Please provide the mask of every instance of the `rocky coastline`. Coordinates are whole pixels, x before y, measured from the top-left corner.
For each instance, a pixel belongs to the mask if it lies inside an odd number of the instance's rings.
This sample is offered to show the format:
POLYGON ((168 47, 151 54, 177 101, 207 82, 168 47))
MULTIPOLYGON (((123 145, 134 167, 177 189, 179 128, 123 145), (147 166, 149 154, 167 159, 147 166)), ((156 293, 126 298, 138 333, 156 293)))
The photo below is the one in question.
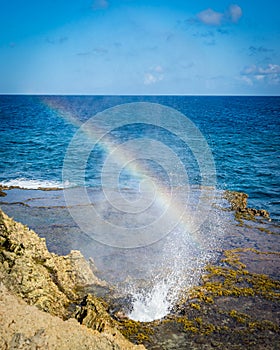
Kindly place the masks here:
POLYGON ((73 249, 68 255, 62 256, 49 252, 46 246, 46 241, 26 226, 13 220, 0 209, 0 350, 29 349, 86 349, 109 349, 207 349, 277 349, 280 341, 280 315, 279 300, 280 284, 279 280, 280 252, 269 248, 279 237, 271 231, 262 229, 270 221, 269 214, 264 210, 259 210, 247 207, 247 194, 227 191, 224 195, 229 204, 228 211, 233 215, 237 229, 246 229, 246 234, 256 236, 256 246, 240 247, 223 251, 217 264, 207 266, 200 285, 187 292, 183 291, 180 299, 168 316, 161 320, 147 323, 136 322, 127 318, 121 311, 111 314, 109 302, 86 291, 102 289, 109 292, 111 287, 95 275, 94 261, 87 261, 79 251, 73 249), (266 237, 274 238, 264 251, 257 248, 258 239, 266 240, 266 237))
POLYGON ((137 346, 129 342, 116 327, 116 323, 106 310, 106 304, 92 295, 82 295, 83 288, 90 286, 106 287, 106 283, 95 276, 92 268, 79 251, 72 251, 66 256, 60 256, 49 252, 46 246, 45 239, 38 237, 36 233, 20 223, 15 222, 0 210, 0 328, 0 348, 4 350, 17 349, 98 349, 102 350, 117 349, 145 349, 142 345, 137 346))

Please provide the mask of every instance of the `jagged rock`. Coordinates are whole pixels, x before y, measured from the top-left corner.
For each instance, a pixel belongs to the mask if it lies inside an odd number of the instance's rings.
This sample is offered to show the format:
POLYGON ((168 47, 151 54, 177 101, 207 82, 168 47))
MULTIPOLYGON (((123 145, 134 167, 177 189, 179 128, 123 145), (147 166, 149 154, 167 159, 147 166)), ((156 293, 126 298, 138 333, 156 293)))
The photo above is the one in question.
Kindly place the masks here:
POLYGON ((63 321, 72 315, 68 307, 74 303, 78 305, 81 298, 80 293, 81 288, 91 285, 106 287, 106 283, 95 276, 91 268, 93 261, 89 265, 79 251, 72 251, 66 256, 59 256, 48 251, 46 245, 45 239, 39 238, 36 233, 25 226, 14 221, 0 210, 0 278, 2 282, 0 286, 0 349, 92 349, 144 349, 144 347, 136 347, 123 337, 115 326, 113 321, 100 301, 96 298, 89 295, 85 297, 77 313, 77 320, 71 319, 63 321), (27 303, 36 306, 31 306, 18 299, 14 294, 24 299, 27 303), (78 321, 93 329, 91 329, 79 324, 78 321))
POLYGON ((0 274, 6 286, 15 292, 29 302, 50 313, 62 317, 67 317, 67 307, 73 300, 77 300, 79 296, 76 292, 81 286, 92 285, 106 286, 105 282, 99 280, 93 273, 89 265, 79 251, 71 251, 69 255, 65 256, 59 256, 48 251, 46 245, 45 239, 38 237, 36 233, 19 223, 16 223, 0 210, 0 274))
POLYGON ((50 313, 62 317, 67 317, 67 308, 68 304, 79 297, 75 291, 78 287, 90 284, 95 284, 104 286, 105 282, 100 281, 93 273, 86 261, 80 252, 72 251, 68 256, 58 256, 49 252, 46 247, 45 240, 37 236, 36 233, 21 224, 15 222, 0 210, 0 275, 6 286, 20 296, 29 302, 50 313))
POLYGON ((108 329, 116 328, 116 324, 114 320, 108 314, 100 300, 89 294, 82 300, 80 307, 75 316, 76 319, 82 324, 88 327, 100 331, 98 332, 105 331, 108 329))
POLYGON ((246 219, 254 219, 256 215, 257 216, 260 216, 266 219, 270 220, 270 217, 268 211, 261 209, 249 208, 247 207, 247 203, 248 195, 245 193, 233 191, 225 191, 224 196, 225 199, 229 202, 231 206, 231 210, 235 211, 238 215, 240 217, 246 219))
POLYGON ((246 209, 247 207, 247 203, 248 195, 245 193, 233 191, 225 191, 224 195, 225 199, 227 199, 231 206, 231 210, 239 210, 246 209))
POLYGON ((93 259, 90 260, 90 264, 86 261, 81 252, 77 250, 72 250, 69 255, 66 256, 66 259, 69 259, 69 262, 72 267, 72 271, 74 272, 74 276, 73 276, 75 283, 76 286, 82 286, 94 284, 106 287, 107 284, 103 281, 101 281, 93 274, 93 270, 97 270, 95 266, 92 264, 94 264, 93 259))

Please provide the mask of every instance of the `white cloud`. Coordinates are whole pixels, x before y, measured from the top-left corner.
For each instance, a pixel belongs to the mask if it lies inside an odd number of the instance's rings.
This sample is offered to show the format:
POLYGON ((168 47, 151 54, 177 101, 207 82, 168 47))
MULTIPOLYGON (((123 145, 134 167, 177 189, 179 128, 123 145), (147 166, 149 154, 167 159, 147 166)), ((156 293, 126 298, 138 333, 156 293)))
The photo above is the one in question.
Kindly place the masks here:
POLYGON ((197 18, 203 23, 207 25, 220 25, 223 17, 224 15, 209 8, 209 9, 203 11, 197 14, 197 18))
POLYGON ((268 64, 267 68, 262 68, 260 67, 259 69, 260 73, 265 74, 280 74, 280 65, 274 64, 268 64))
POLYGON ((264 67, 255 65, 248 66, 250 67, 245 67, 241 72, 241 79, 250 85, 251 85, 255 82, 263 82, 274 85, 280 84, 280 65, 270 63, 270 64, 264 67))
POLYGON ((269 64, 265 67, 257 66, 256 65, 252 65, 243 69, 242 74, 247 75, 256 75, 260 74, 269 75, 280 74, 280 65, 274 64, 269 64))
POLYGON ((237 5, 231 5, 229 8, 228 12, 230 20, 232 21, 230 22, 236 23, 238 22, 242 15, 242 9, 237 5))
POLYGON ((146 73, 144 79, 144 83, 145 85, 149 85, 157 82, 157 78, 152 74, 150 73, 146 73))
POLYGON ((254 73, 254 71, 255 73, 257 68, 256 65, 250 65, 252 66, 248 66, 243 69, 241 73, 243 75, 249 75, 254 73))
POLYGON ((163 73, 163 69, 161 65, 158 65, 149 69, 149 72, 145 73, 144 78, 144 83, 145 85, 149 85, 154 84, 162 80, 163 80, 164 76, 163 73))
POLYGON ((224 23, 237 23, 242 16, 242 9, 237 5, 230 5, 228 9, 224 12, 223 13, 212 10, 214 9, 209 8, 197 14, 197 18, 201 23, 212 26, 219 26, 224 23))
POLYGON ((251 79, 246 76, 242 76, 240 79, 242 80, 240 81, 243 81, 247 84, 251 86, 253 85, 252 79, 251 79))
POLYGON ((92 4, 92 8, 93 10, 106 9, 109 5, 108 1, 106 0, 94 0, 92 4))

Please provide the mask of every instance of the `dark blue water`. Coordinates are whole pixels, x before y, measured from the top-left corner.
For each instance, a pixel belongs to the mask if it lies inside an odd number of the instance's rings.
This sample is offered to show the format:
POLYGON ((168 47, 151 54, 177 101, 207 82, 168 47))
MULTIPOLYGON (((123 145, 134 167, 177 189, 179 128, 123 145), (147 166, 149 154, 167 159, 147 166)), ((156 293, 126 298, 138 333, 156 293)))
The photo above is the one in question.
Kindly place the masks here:
MULTIPOLYGON (((194 122, 206 139, 214 156, 218 188, 242 191, 249 194, 249 206, 268 209, 273 217, 279 220, 280 206, 279 196, 280 180, 280 97, 246 97, 164 96, 29 96, 0 96, 0 155, 0 182, 27 187, 40 187, 60 185, 62 181, 62 170, 65 153, 70 141, 80 125, 97 113, 111 107, 125 103, 142 101, 157 103, 171 107, 181 112, 194 122)), ((190 182, 199 184, 200 179, 196 163, 189 151, 180 146, 179 142, 169 139, 164 131, 156 131, 155 128, 138 125, 131 129, 116 130, 112 135, 125 140, 147 136, 167 142, 167 146, 178 151, 183 163, 188 164, 190 182)), ((100 179, 99 175, 104 157, 104 152, 97 147, 91 154, 88 161, 88 185, 96 185, 100 179)), ((121 176, 125 178, 125 171, 121 176)))

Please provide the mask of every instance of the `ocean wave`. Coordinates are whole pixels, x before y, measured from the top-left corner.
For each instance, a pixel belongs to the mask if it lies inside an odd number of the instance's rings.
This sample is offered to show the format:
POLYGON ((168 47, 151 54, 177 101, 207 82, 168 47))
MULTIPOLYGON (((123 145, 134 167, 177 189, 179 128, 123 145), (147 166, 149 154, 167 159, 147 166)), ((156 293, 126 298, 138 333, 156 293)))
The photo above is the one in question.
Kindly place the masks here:
POLYGON ((73 186, 74 185, 67 181, 63 183, 63 182, 48 180, 37 179, 17 178, 18 179, 13 179, 5 181, 0 181, 0 186, 7 187, 15 187, 23 189, 50 189, 54 188, 57 189, 61 189, 73 187, 73 186))

